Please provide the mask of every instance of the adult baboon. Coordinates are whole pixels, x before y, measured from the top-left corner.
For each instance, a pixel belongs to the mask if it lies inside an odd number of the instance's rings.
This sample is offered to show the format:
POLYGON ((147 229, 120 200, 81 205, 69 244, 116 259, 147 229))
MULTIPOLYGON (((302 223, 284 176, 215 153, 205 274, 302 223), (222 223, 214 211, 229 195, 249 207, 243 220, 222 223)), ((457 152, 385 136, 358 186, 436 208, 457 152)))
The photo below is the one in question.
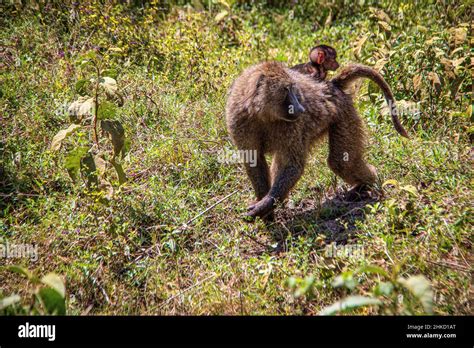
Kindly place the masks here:
POLYGON ((289 69, 277 62, 264 62, 246 69, 234 82, 230 90, 226 107, 226 117, 227 127, 233 141, 240 150, 257 151, 257 166, 251 166, 246 162, 245 168, 256 194, 257 202, 249 207, 248 217, 264 217, 273 210, 276 202, 284 200, 303 173, 306 162, 312 146, 324 135, 329 132, 329 149, 328 166, 345 181, 356 188, 374 182, 376 178, 376 170, 364 160, 365 136, 363 123, 354 107, 351 96, 347 94, 336 84, 330 81, 316 81, 311 77, 289 69), (273 155, 270 171, 264 158, 267 153, 273 155))

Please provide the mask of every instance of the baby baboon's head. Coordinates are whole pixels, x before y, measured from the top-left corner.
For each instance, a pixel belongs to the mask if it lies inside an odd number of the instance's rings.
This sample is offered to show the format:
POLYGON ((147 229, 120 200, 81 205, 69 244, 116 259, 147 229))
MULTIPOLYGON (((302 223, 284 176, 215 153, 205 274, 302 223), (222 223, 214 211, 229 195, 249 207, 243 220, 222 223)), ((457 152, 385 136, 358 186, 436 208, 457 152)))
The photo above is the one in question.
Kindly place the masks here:
POLYGON ((283 66, 279 63, 273 62, 269 62, 262 66, 261 74, 257 80, 256 86, 257 96, 256 100, 262 104, 260 109, 263 111, 263 115, 273 120, 295 121, 306 110, 301 103, 302 98, 301 94, 295 83, 285 70, 283 66))

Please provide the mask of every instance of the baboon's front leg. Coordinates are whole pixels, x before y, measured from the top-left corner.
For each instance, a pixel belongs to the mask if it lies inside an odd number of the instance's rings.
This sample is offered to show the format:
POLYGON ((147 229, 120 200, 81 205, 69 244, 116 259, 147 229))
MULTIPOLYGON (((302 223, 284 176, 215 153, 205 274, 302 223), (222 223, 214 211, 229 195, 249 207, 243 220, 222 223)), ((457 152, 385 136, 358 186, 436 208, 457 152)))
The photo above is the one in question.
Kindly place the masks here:
POLYGON ((258 154, 256 163, 245 163, 246 172, 251 181, 256 196, 257 202, 261 200, 270 190, 270 178, 269 169, 267 163, 263 154, 258 154))
POLYGON ((251 217, 256 217, 258 216, 263 217, 272 212, 275 206, 276 202, 285 200, 290 191, 300 178, 303 172, 304 164, 299 160, 293 160, 289 159, 285 156, 275 155, 274 162, 272 165, 272 171, 274 176, 272 179, 272 186, 267 195, 254 205, 250 207, 250 209, 247 215, 251 217))

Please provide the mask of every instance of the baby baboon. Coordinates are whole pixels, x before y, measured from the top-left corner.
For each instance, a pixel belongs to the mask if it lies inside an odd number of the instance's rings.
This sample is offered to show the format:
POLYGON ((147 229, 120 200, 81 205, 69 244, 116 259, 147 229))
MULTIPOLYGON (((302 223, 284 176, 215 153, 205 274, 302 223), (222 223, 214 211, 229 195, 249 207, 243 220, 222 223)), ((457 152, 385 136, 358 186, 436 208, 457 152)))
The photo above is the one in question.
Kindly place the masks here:
POLYGON ((310 61, 306 63, 295 65, 291 69, 310 76, 318 80, 325 80, 327 75, 327 71, 334 71, 338 69, 339 65, 336 59, 337 57, 337 52, 333 47, 325 45, 319 45, 312 48, 310 52, 309 57, 310 61))
POLYGON ((329 150, 328 165, 338 175, 350 185, 358 186, 373 183, 376 178, 376 170, 364 160, 365 136, 363 123, 354 107, 351 96, 345 93, 342 89, 352 78, 334 78, 335 82, 329 81, 316 81, 309 76, 287 68, 277 62, 264 62, 248 68, 235 80, 230 90, 226 108, 226 117, 227 127, 233 141, 240 150, 257 151, 257 166, 244 165, 256 194, 257 202, 249 207, 248 217, 264 217, 274 209, 275 203, 285 199, 302 174, 311 148, 322 136, 329 132, 329 150), (264 158, 267 153, 273 155, 270 171, 264 158))

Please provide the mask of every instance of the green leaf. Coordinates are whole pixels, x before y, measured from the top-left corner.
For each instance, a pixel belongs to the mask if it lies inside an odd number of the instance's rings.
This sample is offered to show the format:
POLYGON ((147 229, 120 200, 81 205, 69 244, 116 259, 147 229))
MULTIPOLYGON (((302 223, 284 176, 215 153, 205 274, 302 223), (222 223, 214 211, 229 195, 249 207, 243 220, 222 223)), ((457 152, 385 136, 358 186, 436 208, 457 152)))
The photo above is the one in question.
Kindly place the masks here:
POLYGON ((413 196, 416 197, 418 196, 418 193, 416 187, 412 185, 404 185, 406 186, 401 186, 400 189, 409 193, 413 196))
POLYGON ((320 311, 318 315, 332 315, 339 312, 350 310, 356 308, 372 305, 379 305, 383 302, 375 298, 363 296, 355 295, 357 296, 350 296, 327 307, 320 311))
POLYGON ((101 120, 101 128, 111 136, 111 140, 113 145, 114 153, 114 158, 118 155, 122 149, 124 145, 125 139, 124 131, 123 127, 119 121, 109 120, 101 120))
POLYGON ((312 295, 312 291, 315 281, 315 280, 314 276, 306 276, 302 281, 296 289, 294 293, 294 295, 296 298, 300 297, 304 295, 312 295))
POLYGON ((82 96, 85 96, 87 93, 88 88, 90 84, 90 80, 88 79, 81 79, 77 81, 75 85, 75 89, 78 94, 82 96))
POLYGON ((377 266, 371 265, 366 265, 359 268, 356 273, 365 273, 378 274, 387 277, 389 277, 389 274, 382 268, 377 266))
POLYGON ((121 152, 121 158, 123 159, 130 150, 131 146, 131 143, 130 139, 126 138, 124 142, 124 145, 121 152))
POLYGON ((15 294, 15 295, 10 296, 5 298, 0 299, 0 310, 2 310, 7 307, 11 305, 20 301, 21 300, 20 296, 15 294))
POLYGON ((352 273, 348 272, 344 272, 333 280, 332 285, 335 288, 343 287, 343 286, 351 290, 352 290, 357 286, 357 282, 353 277, 352 273))
POLYGON ((80 163, 80 167, 81 173, 86 179, 86 184, 88 188, 93 188, 93 189, 97 188, 99 183, 96 171, 97 169, 94 159, 94 158, 90 152, 88 152, 85 156, 81 158, 80 163))
MULTIPOLYGON (((100 74, 103 76, 112 77, 110 78, 116 79, 118 75, 118 71, 116 69, 110 68, 111 69, 106 69, 100 74)), ((110 50, 112 50, 111 48, 110 50)))
POLYGON ((42 283, 54 289, 64 298, 65 296, 65 286, 62 280, 57 274, 53 273, 48 273, 50 274, 45 275, 41 280, 42 283))
POLYGON ((55 289, 48 287, 42 287, 38 292, 38 296, 45 309, 48 314, 63 315, 67 314, 66 313, 65 298, 55 289))
POLYGON ((76 124, 72 124, 66 129, 64 129, 60 131, 54 136, 50 146, 51 150, 55 151, 59 150, 62 142, 65 138, 71 134, 76 130, 81 127, 80 125, 76 124))
POLYGON ((81 160, 87 153, 89 149, 88 147, 78 147, 73 149, 67 154, 67 155, 65 159, 65 167, 69 174, 72 180, 75 181, 81 166, 81 160))
POLYGON ((97 115, 99 120, 109 119, 113 119, 115 117, 117 108, 114 103, 106 100, 100 103, 99 102, 99 106, 97 115))
POLYGON ((394 288, 394 285, 390 282, 379 282, 381 283, 377 284, 374 290, 374 294, 379 296, 382 295, 389 296, 392 292, 394 288))
POLYGON ((126 175, 121 164, 115 161, 117 160, 113 159, 112 158, 111 163, 116 171, 118 176, 119 182, 121 184, 125 183, 126 181, 126 175))
POLYGON ((403 278, 399 278, 398 281, 401 284, 413 294, 421 303, 427 313, 432 314, 433 312, 433 291, 430 283, 427 278, 422 275, 418 275, 416 276, 412 276, 407 279, 403 278))
POLYGON ((35 277, 32 272, 25 268, 20 266, 12 265, 13 266, 8 266, 7 269, 12 272, 20 274, 25 276, 30 280, 35 278, 35 277))

